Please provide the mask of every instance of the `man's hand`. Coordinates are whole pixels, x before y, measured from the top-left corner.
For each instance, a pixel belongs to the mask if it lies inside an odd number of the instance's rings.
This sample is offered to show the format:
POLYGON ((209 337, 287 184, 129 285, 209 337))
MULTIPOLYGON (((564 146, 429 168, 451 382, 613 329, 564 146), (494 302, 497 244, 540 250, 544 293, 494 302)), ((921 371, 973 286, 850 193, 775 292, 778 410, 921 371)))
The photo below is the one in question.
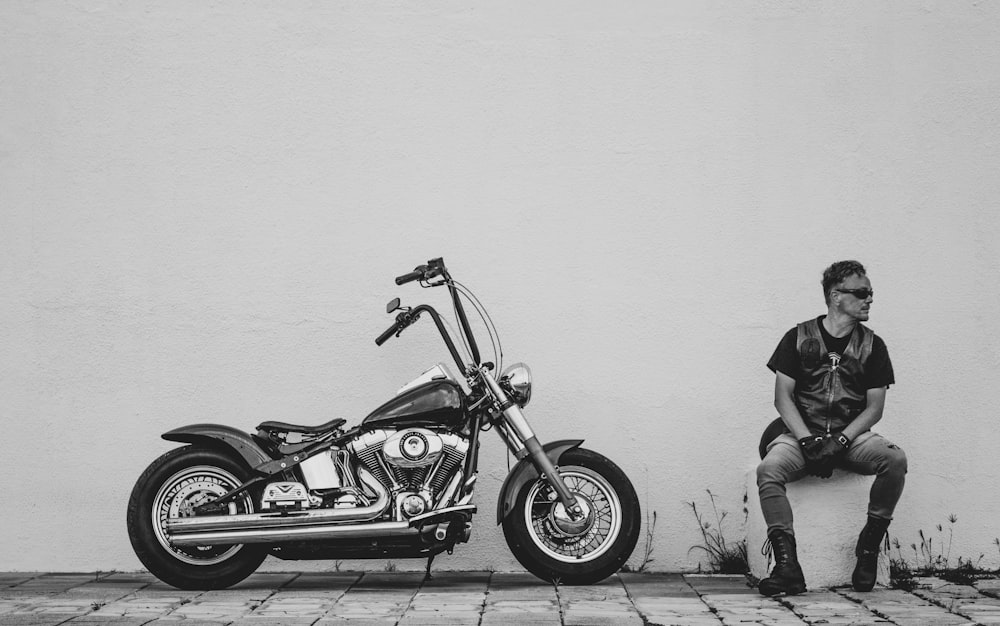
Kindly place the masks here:
POLYGON ((845 454, 851 443, 850 439, 846 437, 843 433, 833 433, 821 438, 822 442, 819 452, 819 458, 816 464, 817 470, 813 474, 822 478, 829 478, 839 459, 845 454))
POLYGON ((837 432, 827 436, 824 441, 821 452, 821 456, 825 459, 835 461, 845 454, 851 444, 851 440, 841 432, 837 432))
POLYGON ((823 462, 823 452, 825 441, 825 437, 818 435, 811 435, 798 440, 800 447, 806 463, 806 470, 809 474, 822 477, 829 477, 832 472, 832 466, 829 472, 826 472, 823 462))

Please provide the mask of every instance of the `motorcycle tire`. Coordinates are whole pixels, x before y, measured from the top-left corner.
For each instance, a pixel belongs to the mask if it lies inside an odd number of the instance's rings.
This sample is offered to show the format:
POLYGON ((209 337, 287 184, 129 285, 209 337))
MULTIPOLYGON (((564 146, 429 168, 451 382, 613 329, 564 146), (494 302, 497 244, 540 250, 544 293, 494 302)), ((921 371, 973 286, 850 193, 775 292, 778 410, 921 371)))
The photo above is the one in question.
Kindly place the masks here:
POLYGON ((548 483, 542 478, 525 483, 517 495, 514 508, 502 523, 505 538, 514 556, 527 570, 540 578, 557 584, 582 585, 599 582, 621 569, 635 548, 639 536, 641 519, 640 508, 634 488, 624 472, 609 459, 593 451, 577 448, 567 452, 560 458, 558 470, 567 486, 586 510, 587 515, 580 521, 572 520, 548 483))
MULTIPOLYGON (((250 474, 248 468, 238 459, 220 450, 197 446, 188 446, 169 451, 154 461, 140 476, 133 489, 128 503, 127 518, 128 533, 135 553, 146 568, 161 581, 178 588, 188 590, 209 590, 226 588, 239 582, 255 571, 267 556, 267 548, 255 545, 238 545, 183 547, 170 545, 164 525, 168 517, 181 517, 193 515, 192 508, 216 498, 241 484, 250 474)), ((248 493, 230 503, 228 514, 252 513, 255 505, 248 493)))

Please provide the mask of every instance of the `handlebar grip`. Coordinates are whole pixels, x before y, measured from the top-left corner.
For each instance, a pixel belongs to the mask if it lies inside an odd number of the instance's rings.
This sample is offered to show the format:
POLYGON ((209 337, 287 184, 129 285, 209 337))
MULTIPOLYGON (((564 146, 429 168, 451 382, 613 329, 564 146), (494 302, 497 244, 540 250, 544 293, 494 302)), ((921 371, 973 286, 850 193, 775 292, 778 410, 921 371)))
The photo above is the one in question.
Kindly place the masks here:
POLYGON ((423 277, 424 273, 424 267, 420 267, 412 272, 399 276, 395 278, 395 282, 397 285, 401 285, 423 277))
POLYGON ((399 325, 398 324, 394 324, 385 331, 378 337, 375 340, 376 345, 379 346, 383 344, 397 332, 399 325))

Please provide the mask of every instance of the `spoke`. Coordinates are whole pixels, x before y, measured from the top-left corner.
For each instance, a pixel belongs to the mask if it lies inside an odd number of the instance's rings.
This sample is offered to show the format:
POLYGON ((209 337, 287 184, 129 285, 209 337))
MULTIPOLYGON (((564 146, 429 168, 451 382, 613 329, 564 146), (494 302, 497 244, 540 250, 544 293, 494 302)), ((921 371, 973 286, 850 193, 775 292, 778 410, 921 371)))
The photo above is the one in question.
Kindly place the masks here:
POLYGON ((616 525, 616 514, 613 500, 606 484, 588 474, 577 473, 569 469, 562 477, 568 489, 573 493, 586 500, 591 512, 591 526, 582 535, 576 536, 567 535, 559 529, 551 518, 555 502, 544 498, 547 486, 538 485, 535 491, 530 494, 532 498, 529 516, 532 533, 540 546, 554 555, 567 560, 584 559, 605 549, 616 525))

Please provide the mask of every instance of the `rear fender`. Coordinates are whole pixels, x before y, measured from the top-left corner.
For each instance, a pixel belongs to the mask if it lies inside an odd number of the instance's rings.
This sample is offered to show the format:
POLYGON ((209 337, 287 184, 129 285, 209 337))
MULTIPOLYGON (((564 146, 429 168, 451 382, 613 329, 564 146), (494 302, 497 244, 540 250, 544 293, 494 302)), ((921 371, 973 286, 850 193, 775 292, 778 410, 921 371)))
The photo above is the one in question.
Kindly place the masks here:
MULTIPOLYGON (((518 462, 507 476, 498 496, 497 519, 497 525, 501 524, 504 518, 513 511, 516 498, 523 485, 538 478, 539 473, 532 463, 530 457, 525 457, 518 462)), ((560 457, 569 450, 577 448, 582 444, 584 440, 559 440, 542 445, 543 449, 554 465, 558 466, 560 457)))
POLYGON ((164 440, 203 445, 210 447, 232 450, 240 456, 250 468, 254 468, 262 464, 272 460, 257 444, 250 435, 229 426, 214 424, 194 424, 175 429, 161 435, 164 440))

